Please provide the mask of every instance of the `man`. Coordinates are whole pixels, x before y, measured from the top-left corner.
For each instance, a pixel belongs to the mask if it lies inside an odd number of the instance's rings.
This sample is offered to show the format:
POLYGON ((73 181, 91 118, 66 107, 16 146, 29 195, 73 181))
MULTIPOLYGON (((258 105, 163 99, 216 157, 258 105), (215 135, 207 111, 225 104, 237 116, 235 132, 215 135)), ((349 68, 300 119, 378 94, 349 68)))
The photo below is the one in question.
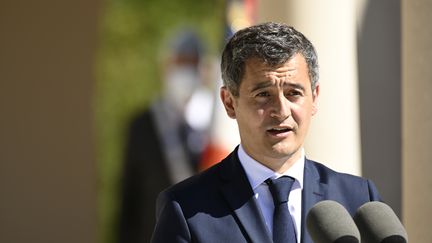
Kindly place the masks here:
POLYGON ((244 29, 236 33, 228 42, 223 52, 221 68, 224 85, 221 89, 220 94, 228 116, 237 120, 241 140, 241 144, 230 155, 215 166, 166 190, 159 195, 157 202, 157 222, 151 242, 298 242, 308 243, 312 241, 305 227, 305 218, 309 209, 321 200, 333 200, 343 204, 352 215, 364 203, 379 199, 378 193, 371 181, 350 175, 335 172, 321 164, 305 159, 303 144, 312 117, 317 111, 317 100, 319 92, 317 56, 313 46, 303 35, 291 27, 276 23, 266 23, 244 29), (277 201, 276 184, 290 184, 281 208, 277 201))

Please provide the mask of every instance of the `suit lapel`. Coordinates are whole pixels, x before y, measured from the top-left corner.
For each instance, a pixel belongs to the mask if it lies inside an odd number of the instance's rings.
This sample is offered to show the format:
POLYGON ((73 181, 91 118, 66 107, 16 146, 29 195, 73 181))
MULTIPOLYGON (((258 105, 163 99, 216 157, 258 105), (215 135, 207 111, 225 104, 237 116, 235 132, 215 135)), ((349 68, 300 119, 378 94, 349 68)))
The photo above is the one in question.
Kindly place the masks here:
POLYGON ((237 148, 228 158, 225 168, 221 171, 221 175, 225 183, 222 189, 222 193, 236 216, 247 235, 248 235, 251 242, 268 243, 272 242, 259 207, 254 196, 254 194, 246 175, 237 157, 237 148))
MULTIPOLYGON (((226 158, 225 165, 221 172, 221 177, 225 182, 222 188, 222 193, 248 236, 251 242, 264 243, 271 243, 272 240, 256 200, 255 200, 253 191, 250 185, 246 175, 238 159, 236 149, 231 155, 226 158)), ((302 205, 301 238, 301 243, 313 243, 306 228, 306 217, 309 210, 318 202, 327 199, 327 184, 322 180, 318 171, 313 162, 306 159, 304 173, 304 183, 302 195, 302 205)))
POLYGON ((314 166, 313 162, 306 159, 305 163, 304 178, 304 185, 302 195, 302 203, 301 240, 302 243, 313 243, 307 230, 306 225, 306 216, 309 211, 316 203, 320 201, 325 200, 327 193, 327 184, 321 181, 321 179, 316 167, 314 166))

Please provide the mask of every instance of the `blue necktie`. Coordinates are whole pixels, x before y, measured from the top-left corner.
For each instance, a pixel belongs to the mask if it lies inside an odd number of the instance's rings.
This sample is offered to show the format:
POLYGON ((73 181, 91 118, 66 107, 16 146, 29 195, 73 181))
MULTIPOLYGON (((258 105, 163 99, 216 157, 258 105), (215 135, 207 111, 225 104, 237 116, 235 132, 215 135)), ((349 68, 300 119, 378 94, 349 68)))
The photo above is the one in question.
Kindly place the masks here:
POLYGON ((273 243, 296 243, 296 237, 294 225, 287 204, 290 191, 293 184, 295 180, 291 177, 283 176, 277 179, 269 179, 265 181, 269 185, 269 189, 272 195, 275 207, 273 217, 273 243))

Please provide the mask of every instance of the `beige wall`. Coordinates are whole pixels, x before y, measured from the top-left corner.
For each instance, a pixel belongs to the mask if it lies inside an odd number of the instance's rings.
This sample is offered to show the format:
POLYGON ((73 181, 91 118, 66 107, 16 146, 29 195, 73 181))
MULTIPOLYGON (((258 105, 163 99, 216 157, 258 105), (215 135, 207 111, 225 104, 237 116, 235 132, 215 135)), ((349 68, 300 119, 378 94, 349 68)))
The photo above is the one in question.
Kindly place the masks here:
POLYGON ((402 3, 402 54, 403 80, 402 84, 403 108, 403 217, 411 242, 432 242, 432 233, 430 221, 432 214, 432 178, 431 174, 432 168, 432 74, 432 29, 430 25, 432 18, 432 1, 426 0, 409 1, 405 0, 402 3))
POLYGON ((0 1, 0 177, 0 242, 11 242, 15 243, 28 242, 66 242, 77 243, 96 242, 96 182, 92 98, 94 82, 93 69, 97 29, 97 16, 99 1, 69 1, 44 0, 40 1, 0 1))

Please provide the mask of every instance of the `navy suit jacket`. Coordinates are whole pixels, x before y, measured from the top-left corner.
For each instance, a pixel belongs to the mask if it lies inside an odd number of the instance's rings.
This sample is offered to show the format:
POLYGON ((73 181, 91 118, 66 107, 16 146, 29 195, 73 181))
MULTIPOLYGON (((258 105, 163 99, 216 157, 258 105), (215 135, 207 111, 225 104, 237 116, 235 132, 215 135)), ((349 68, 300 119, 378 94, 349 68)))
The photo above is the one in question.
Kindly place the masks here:
MULTIPOLYGON (((236 150, 218 164, 206 171, 190 178, 160 193, 156 205, 156 215, 157 221, 152 239, 153 243, 200 242, 239 242, 271 243, 272 240, 244 170, 239 161, 236 150)), ((302 195, 302 210, 301 243, 313 243, 305 227, 306 212, 318 202, 324 200, 335 200, 344 206, 352 216, 360 206, 367 202, 380 199, 377 190, 371 181, 351 175, 336 172, 316 162, 306 159, 304 173, 304 185, 302 195)))

